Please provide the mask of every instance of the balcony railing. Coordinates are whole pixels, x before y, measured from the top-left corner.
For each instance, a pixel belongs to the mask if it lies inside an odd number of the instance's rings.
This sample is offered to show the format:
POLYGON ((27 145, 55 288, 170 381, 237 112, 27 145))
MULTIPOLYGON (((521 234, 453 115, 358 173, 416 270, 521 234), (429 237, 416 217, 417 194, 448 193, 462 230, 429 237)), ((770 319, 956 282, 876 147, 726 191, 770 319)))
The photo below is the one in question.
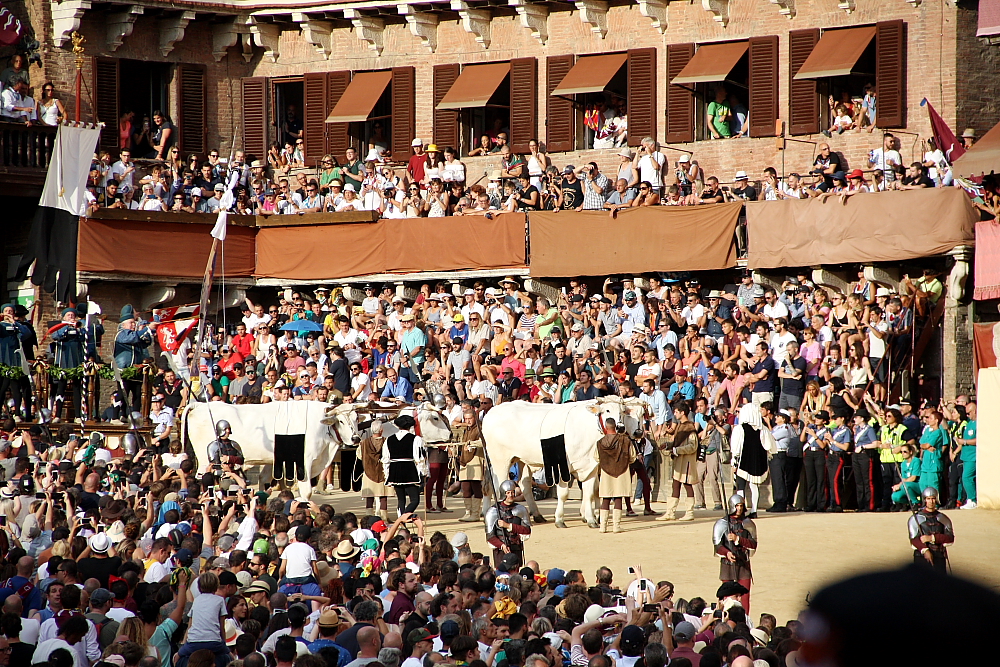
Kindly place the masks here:
MULTIPOLYGON (((21 124, 0 122, 0 173, 5 186, 33 186, 39 188, 43 185, 53 148, 58 127, 36 125, 31 127, 21 124)), ((34 194, 30 192, 20 191, 15 194, 34 194)))

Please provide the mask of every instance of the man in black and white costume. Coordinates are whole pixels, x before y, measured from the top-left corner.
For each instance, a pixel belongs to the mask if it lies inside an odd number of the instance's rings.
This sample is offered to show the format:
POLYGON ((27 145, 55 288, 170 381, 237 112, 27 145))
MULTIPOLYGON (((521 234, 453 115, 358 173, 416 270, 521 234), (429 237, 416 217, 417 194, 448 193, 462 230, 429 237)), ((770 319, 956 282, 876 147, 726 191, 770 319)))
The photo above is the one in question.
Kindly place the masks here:
POLYGON ((733 428, 731 447, 734 469, 734 478, 738 491, 746 500, 746 506, 750 519, 756 518, 759 498, 759 486, 767 480, 769 457, 777 452, 777 444, 769 428, 763 421, 759 407, 751 402, 741 408, 739 414, 739 424, 733 428))

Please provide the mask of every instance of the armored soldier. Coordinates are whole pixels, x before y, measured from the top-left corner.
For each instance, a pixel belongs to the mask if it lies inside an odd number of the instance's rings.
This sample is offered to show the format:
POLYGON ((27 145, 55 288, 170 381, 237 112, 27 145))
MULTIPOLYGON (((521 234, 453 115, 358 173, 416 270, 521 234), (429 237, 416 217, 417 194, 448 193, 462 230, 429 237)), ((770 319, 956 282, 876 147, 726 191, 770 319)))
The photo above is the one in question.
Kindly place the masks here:
POLYGON ((530 536, 531 531, 530 514, 524 506, 515 502, 517 486, 513 480, 506 480, 500 486, 499 493, 503 496, 503 500, 494 504, 487 510, 485 518, 487 540, 494 548, 494 563, 499 563, 505 554, 514 553, 519 557, 520 565, 524 563, 523 540, 530 536))
POLYGON ((219 420, 214 427, 218 438, 208 445, 207 455, 209 460, 214 465, 236 466, 243 463, 243 455, 239 444, 230 438, 232 431, 229 422, 225 420, 219 420))
POLYGON ((938 511, 938 491, 932 487, 927 487, 922 491, 923 506, 908 519, 908 529, 910 541, 914 549, 914 562, 920 564, 926 564, 943 573, 947 573, 947 545, 954 543, 954 535, 952 523, 949 517, 938 511))
MULTIPOLYGON (((77 318, 77 310, 73 308, 65 308, 62 313, 62 320, 59 328, 52 332, 54 352, 54 366, 60 369, 67 370, 81 367, 84 361, 86 341, 86 332, 77 318)), ((81 396, 79 382, 62 377, 53 381, 53 393, 55 397, 56 415, 60 414, 61 408, 69 392, 72 392, 72 399, 74 411, 74 417, 80 415, 81 396)))
POLYGON ((379 420, 372 420, 370 435, 360 441, 358 448, 358 454, 361 459, 363 470, 361 490, 361 495, 365 500, 367 509, 374 509, 376 498, 378 501, 378 514, 383 520, 387 520, 387 499, 389 492, 385 482, 385 476, 381 460, 383 446, 385 439, 383 435, 383 423, 379 420))
POLYGON ((748 592, 741 596, 741 603, 744 609, 749 612, 750 595, 749 591, 752 579, 750 560, 757 547, 757 533, 755 523, 747 517, 745 501, 742 495, 734 494, 729 498, 727 516, 718 520, 714 525, 713 538, 715 553, 721 557, 720 566, 720 581, 735 581, 746 588, 748 592))

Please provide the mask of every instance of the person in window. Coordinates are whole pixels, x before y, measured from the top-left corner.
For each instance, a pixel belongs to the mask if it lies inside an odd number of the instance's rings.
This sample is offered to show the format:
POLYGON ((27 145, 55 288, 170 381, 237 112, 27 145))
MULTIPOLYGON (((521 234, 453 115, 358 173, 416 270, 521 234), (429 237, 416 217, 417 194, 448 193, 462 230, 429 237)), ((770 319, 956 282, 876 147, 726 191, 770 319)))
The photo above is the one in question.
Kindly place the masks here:
POLYGON ((160 109, 153 112, 152 119, 154 124, 153 133, 151 140, 152 146, 152 150, 147 156, 147 158, 160 160, 164 159, 170 149, 176 142, 175 130, 173 124, 165 114, 160 109))
POLYGON ((906 175, 902 179, 898 189, 905 190, 931 188, 935 187, 934 182, 927 176, 925 167, 919 162, 913 162, 907 169, 906 175))
POLYGON ((0 101, 2 101, 2 108, 0 108, 0 118, 6 122, 21 123, 30 127, 37 121, 36 101, 28 95, 28 84, 14 74, 7 80, 7 86, 0 95, 0 101))
POLYGON ((715 91, 715 100, 708 105, 707 112, 707 124, 713 139, 729 138, 732 136, 732 132, 730 123, 733 117, 732 109, 727 102, 727 94, 724 86, 719 86, 715 91))
POLYGON ((749 128, 749 114, 747 108, 734 93, 728 96, 728 103, 732 111, 732 115, 729 122, 732 138, 748 136, 749 128))
POLYGON ((294 145, 296 140, 303 138, 303 126, 298 116, 297 107, 291 104, 286 107, 285 120, 283 127, 283 141, 290 144, 294 145))
POLYGON ((849 113, 847 107, 843 104, 837 104, 834 110, 834 115, 830 127, 822 133, 829 138, 833 132, 840 134, 852 128, 854 124, 853 119, 849 113))
POLYGON ((864 96, 857 126, 858 131, 867 126, 869 134, 874 130, 876 121, 876 90, 874 84, 869 83, 864 86, 864 96))
POLYGON ((483 134, 480 138, 480 144, 469 152, 469 156, 485 156, 492 152, 493 148, 492 142, 489 135, 483 134))

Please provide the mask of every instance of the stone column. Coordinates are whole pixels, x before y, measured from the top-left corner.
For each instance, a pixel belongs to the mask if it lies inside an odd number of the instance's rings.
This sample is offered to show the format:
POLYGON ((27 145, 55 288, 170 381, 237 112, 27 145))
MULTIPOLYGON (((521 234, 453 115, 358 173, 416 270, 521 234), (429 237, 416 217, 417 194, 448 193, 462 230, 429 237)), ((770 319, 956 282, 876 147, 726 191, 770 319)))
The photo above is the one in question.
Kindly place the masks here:
POLYGON ((973 346, 972 327, 973 303, 963 303, 965 284, 970 272, 970 263, 973 250, 968 246, 957 246, 949 254, 956 260, 946 279, 946 303, 941 325, 943 338, 942 369, 943 398, 950 401, 960 394, 973 394, 975 390, 975 379, 973 375, 973 346))

